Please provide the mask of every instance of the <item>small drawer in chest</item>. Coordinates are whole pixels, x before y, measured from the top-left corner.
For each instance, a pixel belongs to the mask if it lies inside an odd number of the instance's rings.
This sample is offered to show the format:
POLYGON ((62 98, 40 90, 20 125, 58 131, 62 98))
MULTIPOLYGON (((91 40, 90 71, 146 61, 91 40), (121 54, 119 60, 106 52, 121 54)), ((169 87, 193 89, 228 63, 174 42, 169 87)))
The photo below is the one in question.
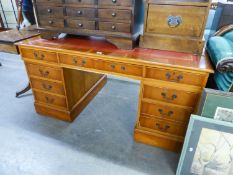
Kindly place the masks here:
POLYGON ((37 7, 38 15, 40 16, 55 17, 63 17, 64 15, 64 8, 62 7, 46 6, 43 5, 43 6, 38 5, 37 7))

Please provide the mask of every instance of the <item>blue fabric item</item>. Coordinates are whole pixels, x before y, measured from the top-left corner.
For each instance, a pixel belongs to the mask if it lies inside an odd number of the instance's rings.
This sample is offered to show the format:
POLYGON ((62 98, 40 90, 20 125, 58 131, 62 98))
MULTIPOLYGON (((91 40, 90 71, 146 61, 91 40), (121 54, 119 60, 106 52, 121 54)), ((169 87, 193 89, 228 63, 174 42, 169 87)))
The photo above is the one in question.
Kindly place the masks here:
MULTIPOLYGON (((215 66, 218 71, 221 72, 232 72, 233 70, 233 42, 230 40, 224 37, 219 36, 215 36, 215 37, 210 38, 207 44, 207 51, 210 57, 212 62, 215 66)), ((228 37, 232 35, 227 35, 228 37)))
POLYGON ((229 32, 227 32, 227 33, 223 35, 223 37, 233 42, 233 30, 229 32))
POLYGON ((225 91, 229 91, 230 88, 233 80, 233 77, 230 77, 228 73, 222 73, 216 72, 214 76, 215 81, 217 86, 219 90, 225 91))
POLYGON ((33 11, 33 7, 32 0, 23 0, 22 3, 22 10, 25 11, 33 11))

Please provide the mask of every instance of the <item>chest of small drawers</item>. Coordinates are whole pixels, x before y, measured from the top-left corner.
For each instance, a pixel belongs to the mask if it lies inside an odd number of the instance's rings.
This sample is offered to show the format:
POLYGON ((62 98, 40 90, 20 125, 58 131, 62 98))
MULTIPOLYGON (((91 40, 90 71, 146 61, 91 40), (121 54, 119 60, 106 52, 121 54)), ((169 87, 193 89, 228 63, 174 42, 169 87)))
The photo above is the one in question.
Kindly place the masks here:
POLYGON ((34 0, 34 5, 36 13, 38 25, 43 37, 47 39, 52 37, 59 33, 66 33, 82 35, 87 36, 104 36, 107 40, 111 42, 120 48, 129 49, 133 48, 139 36, 140 32, 142 28, 143 18, 143 4, 142 0, 34 0))
POLYGON ((206 0, 194 1, 196 0, 176 0, 172 1, 166 0, 146 0, 145 7, 145 18, 144 33, 140 40, 140 47, 174 51, 201 54, 203 50, 204 45, 203 36, 210 6, 210 1, 206 0))

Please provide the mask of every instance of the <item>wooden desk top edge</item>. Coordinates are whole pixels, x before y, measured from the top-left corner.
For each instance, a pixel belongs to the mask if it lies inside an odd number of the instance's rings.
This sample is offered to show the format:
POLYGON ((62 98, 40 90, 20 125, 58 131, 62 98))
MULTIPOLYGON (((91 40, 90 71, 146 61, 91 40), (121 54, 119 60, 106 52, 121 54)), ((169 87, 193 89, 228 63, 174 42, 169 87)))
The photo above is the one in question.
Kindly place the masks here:
MULTIPOLYGON (((158 61, 158 59, 163 60, 163 58, 153 58, 152 57, 153 61, 140 58, 138 59, 130 57, 126 57, 125 55, 118 56, 102 54, 102 50, 94 51, 94 48, 89 48, 84 51, 80 48, 75 48, 80 50, 76 50, 72 48, 68 48, 68 46, 76 47, 78 45, 75 45, 65 41, 67 39, 57 40, 44 40, 39 37, 41 36, 37 36, 23 41, 17 42, 16 45, 22 47, 34 48, 39 49, 60 52, 58 53, 75 54, 80 54, 80 55, 84 54, 87 56, 91 56, 94 58, 103 57, 100 59, 108 59, 114 61, 118 61, 126 63, 149 66, 151 67, 162 66, 166 66, 174 68, 181 68, 189 70, 205 72, 211 73, 215 72, 209 59, 209 58, 208 54, 204 51, 202 55, 197 57, 196 55, 183 53, 179 53, 168 51, 163 51, 150 49, 136 48, 137 50, 142 51, 144 50, 150 52, 157 52, 164 53, 165 56, 167 52, 168 54, 177 55, 181 54, 185 55, 189 55, 197 58, 193 63, 191 59, 189 62, 189 66, 181 63, 178 64, 174 63, 167 63, 162 61, 158 61), (48 44, 53 44, 60 47, 52 47, 48 44)), ((112 48, 116 46, 114 46, 106 41, 101 40, 100 44, 108 46, 112 49, 116 51, 121 51, 127 53, 132 53, 135 51, 133 50, 123 50, 112 48)), ((74 42, 75 40, 79 41, 83 40, 87 40, 88 39, 72 38, 68 38, 68 41, 70 41, 74 42)), ((172 60, 175 61, 174 58, 169 59, 164 57, 165 62, 167 60, 172 62, 172 60)), ((178 61, 182 61, 182 59, 178 60, 180 59, 177 57, 178 61)))

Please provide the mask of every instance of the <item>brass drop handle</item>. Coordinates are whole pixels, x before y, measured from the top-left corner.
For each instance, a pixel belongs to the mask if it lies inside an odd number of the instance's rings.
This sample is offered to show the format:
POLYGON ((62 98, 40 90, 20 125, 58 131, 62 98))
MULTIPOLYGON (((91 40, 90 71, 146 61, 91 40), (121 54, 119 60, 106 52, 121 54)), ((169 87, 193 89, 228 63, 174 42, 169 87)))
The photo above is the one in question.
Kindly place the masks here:
POLYGON ((77 64, 78 62, 76 58, 73 58, 72 61, 73 64, 77 64))
POLYGON ((40 58, 42 61, 45 57, 45 55, 43 54, 42 55, 41 53, 40 58))
POLYGON ((53 10, 49 8, 47 11, 49 13, 53 12, 51 11, 53 10))
POLYGON ((164 132, 168 130, 170 127, 169 125, 165 125, 165 127, 163 127, 158 123, 157 122, 155 127, 161 131, 165 131, 164 132))
POLYGON ((40 74, 45 77, 47 77, 49 75, 49 71, 44 71, 41 69, 39 69, 40 74))
POLYGON ((125 66, 121 66, 121 70, 124 71, 126 70, 126 67, 125 66))
POLYGON ((82 11, 78 10, 77 13, 78 15, 82 15, 82 11))
POLYGON ((166 113, 162 110, 164 109, 158 109, 159 113, 163 116, 165 116, 172 117, 170 116, 174 114, 174 112, 173 111, 169 111, 166 113))
POLYGON ((81 64, 82 62, 82 65, 84 65, 86 64, 86 60, 82 60, 81 64))
POLYGON ((167 17, 167 23, 170 28, 175 28, 181 25, 182 23, 182 17, 180 16, 173 16, 171 15, 167 17))
POLYGON ((35 51, 34 53, 34 56, 37 60, 38 56, 38 55, 35 51))
POLYGON ((177 99, 177 95, 175 94, 174 93, 171 97, 167 97, 167 94, 164 92, 162 92, 161 95, 164 99, 173 101, 173 100, 177 99))
POLYGON ((114 11, 112 14, 112 17, 116 17, 116 13, 114 11))
POLYGON ((51 90, 53 86, 51 85, 46 85, 44 82, 42 85, 44 89, 49 90, 51 90))
MULTIPOLYGON (((167 80, 170 81, 175 82, 179 82, 183 79, 183 75, 179 75, 174 79, 172 79, 172 74, 168 72, 165 74, 167 80)), ((173 73, 173 75, 174 75, 174 74, 173 73)))
POLYGON ((114 69, 115 69, 115 65, 111 65, 111 68, 114 69))
POLYGON ((51 104, 54 103, 54 98, 50 98, 47 96, 45 96, 45 98, 46 102, 51 104))

